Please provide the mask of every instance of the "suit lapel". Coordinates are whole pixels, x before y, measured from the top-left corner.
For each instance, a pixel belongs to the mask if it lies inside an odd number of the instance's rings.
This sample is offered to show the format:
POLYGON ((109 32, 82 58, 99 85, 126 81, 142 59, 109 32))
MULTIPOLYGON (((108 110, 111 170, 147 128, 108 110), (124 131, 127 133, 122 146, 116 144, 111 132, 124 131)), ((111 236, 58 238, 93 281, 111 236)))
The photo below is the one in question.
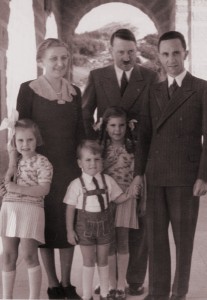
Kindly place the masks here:
MULTIPOLYGON (((169 100, 163 109, 163 111, 159 120, 157 124, 157 129, 177 110, 183 103, 189 99, 194 92, 192 86, 192 80, 193 78, 191 74, 189 73, 187 73, 184 79, 181 87, 177 89, 173 96, 171 100, 169 100)), ((163 93, 163 97, 166 97, 166 91, 163 90, 164 94, 163 93)))
POLYGON ((137 65, 135 65, 133 70, 132 71, 130 79, 124 94, 122 98, 121 99, 121 105, 124 109, 129 110, 130 108, 134 103, 137 99, 137 98, 142 91, 146 84, 146 83, 143 79, 140 69, 137 65))
POLYGON ((161 111, 163 111, 165 106, 167 105, 169 101, 168 92, 168 84, 166 79, 165 81, 161 82, 157 87, 155 91, 155 97, 159 107, 161 111))
POLYGON ((120 103, 120 99, 121 95, 120 94, 120 90, 117 79, 114 67, 113 65, 112 65, 107 68, 106 68, 102 78, 101 81, 102 86, 107 97, 107 99, 109 106, 113 106, 121 104, 120 103))

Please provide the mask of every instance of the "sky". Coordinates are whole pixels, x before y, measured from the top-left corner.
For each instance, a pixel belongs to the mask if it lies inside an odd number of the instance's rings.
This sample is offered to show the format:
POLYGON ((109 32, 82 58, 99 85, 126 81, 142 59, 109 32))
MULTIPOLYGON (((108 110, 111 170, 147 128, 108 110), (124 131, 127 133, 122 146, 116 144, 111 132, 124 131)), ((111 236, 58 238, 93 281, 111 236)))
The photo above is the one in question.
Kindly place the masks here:
POLYGON ((152 33, 156 33, 157 31, 153 23, 149 17, 137 8, 131 5, 120 3, 111 3, 107 4, 101 5, 93 9, 88 13, 80 20, 79 24, 76 29, 75 33, 82 33, 86 31, 92 31, 112 22, 126 22, 136 26, 139 30, 139 38, 141 38, 148 34, 152 33))

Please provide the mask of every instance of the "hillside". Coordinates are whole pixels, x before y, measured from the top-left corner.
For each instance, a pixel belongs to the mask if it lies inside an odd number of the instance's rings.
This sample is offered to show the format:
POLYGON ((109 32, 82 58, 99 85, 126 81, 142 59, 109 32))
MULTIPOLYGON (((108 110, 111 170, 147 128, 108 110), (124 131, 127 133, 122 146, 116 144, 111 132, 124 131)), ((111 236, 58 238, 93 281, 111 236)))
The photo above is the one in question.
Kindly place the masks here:
POLYGON ((123 23, 112 22, 98 29, 98 31, 104 35, 105 34, 107 34, 109 40, 111 36, 116 30, 117 30, 121 28, 126 28, 132 31, 135 35, 138 40, 139 36, 139 29, 131 24, 123 22, 123 23))

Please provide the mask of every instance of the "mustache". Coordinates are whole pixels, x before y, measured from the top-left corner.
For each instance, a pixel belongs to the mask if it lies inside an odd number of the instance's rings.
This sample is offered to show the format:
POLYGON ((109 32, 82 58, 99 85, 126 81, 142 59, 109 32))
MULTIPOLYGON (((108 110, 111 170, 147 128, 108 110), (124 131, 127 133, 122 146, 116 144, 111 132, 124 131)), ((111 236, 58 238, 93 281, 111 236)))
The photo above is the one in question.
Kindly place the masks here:
POLYGON ((130 61, 123 61, 123 64, 126 65, 130 64, 130 61))

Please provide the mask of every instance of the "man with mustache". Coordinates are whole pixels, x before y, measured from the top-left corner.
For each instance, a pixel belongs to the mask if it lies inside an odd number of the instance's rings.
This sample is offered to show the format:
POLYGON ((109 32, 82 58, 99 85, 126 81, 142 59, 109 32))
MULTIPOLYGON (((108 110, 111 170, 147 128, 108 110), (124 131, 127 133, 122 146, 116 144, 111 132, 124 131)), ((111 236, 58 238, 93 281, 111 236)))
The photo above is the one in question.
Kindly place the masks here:
MULTIPOLYGON (((97 108, 97 118, 98 122, 107 108, 111 106, 121 106, 128 114, 129 120, 134 120, 139 123, 139 115, 143 100, 148 97, 149 86, 159 78, 156 73, 140 65, 136 64, 137 58, 136 54, 137 50, 136 40, 134 35, 129 29, 120 29, 112 34, 110 41, 110 49, 114 64, 94 70, 90 72, 88 82, 85 90, 83 94, 83 102, 82 106, 84 123, 87 137, 91 139, 97 138, 97 133, 93 130, 94 120, 94 113, 97 108)), ((143 285, 147 267, 147 247, 145 227, 145 216, 138 216, 140 229, 131 229, 129 235, 129 251, 130 255, 127 276, 127 281, 129 285, 129 294, 134 295, 141 295, 144 291, 143 285)))

